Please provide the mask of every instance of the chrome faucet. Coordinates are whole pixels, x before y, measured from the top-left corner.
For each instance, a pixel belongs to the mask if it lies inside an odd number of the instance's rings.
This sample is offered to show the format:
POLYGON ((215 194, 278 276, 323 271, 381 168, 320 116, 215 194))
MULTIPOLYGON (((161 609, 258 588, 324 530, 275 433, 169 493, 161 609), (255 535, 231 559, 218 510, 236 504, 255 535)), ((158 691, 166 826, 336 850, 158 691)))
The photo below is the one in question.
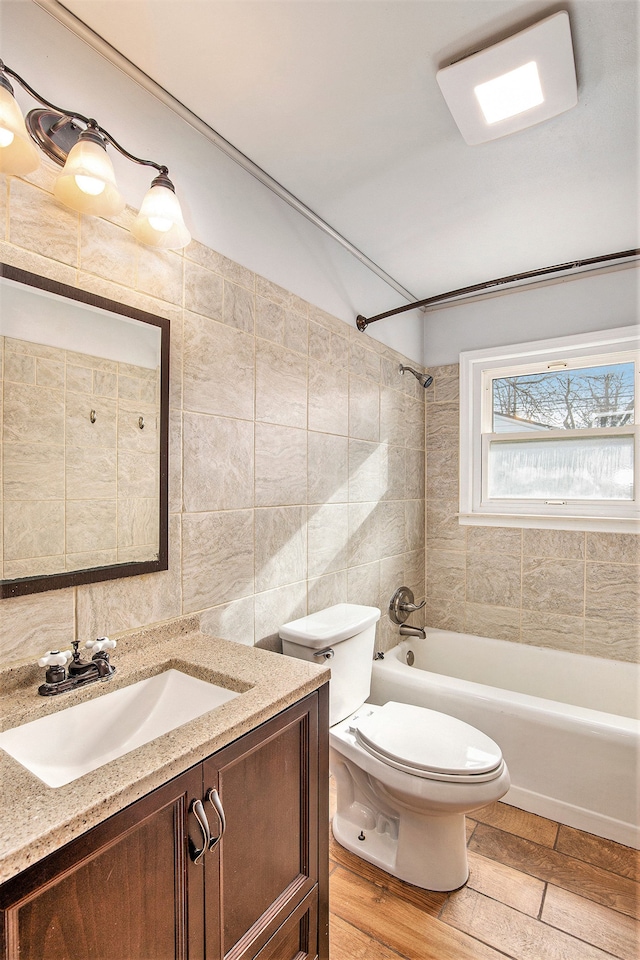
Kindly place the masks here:
POLYGON ((47 667, 45 681, 38 689, 39 694, 45 696, 57 695, 97 681, 103 681, 111 678, 117 669, 110 663, 108 650, 116 647, 116 641, 104 637, 94 641, 87 641, 86 648, 94 651, 91 660, 82 660, 78 651, 79 641, 72 642, 73 651, 51 651, 38 661, 39 666, 47 667))
POLYGON ((426 639, 426 633, 424 628, 410 625, 408 624, 401 624, 399 630, 400 635, 415 637, 422 639, 426 639))

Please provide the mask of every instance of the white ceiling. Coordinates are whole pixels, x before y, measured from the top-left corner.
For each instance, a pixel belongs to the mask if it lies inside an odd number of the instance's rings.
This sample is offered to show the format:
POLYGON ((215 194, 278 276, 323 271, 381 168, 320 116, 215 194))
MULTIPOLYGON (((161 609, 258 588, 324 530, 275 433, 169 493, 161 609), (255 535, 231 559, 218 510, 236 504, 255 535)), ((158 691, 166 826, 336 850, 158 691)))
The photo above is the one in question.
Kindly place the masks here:
POLYGON ((65 0, 65 6, 296 196, 419 298, 500 276, 638 246, 638 4, 633 0, 579 0, 559 5, 498 0, 178 0, 65 0), (509 137, 474 147, 465 144, 442 98, 434 76, 439 67, 525 27, 560 8, 569 10, 578 76, 579 104, 574 110, 509 137))

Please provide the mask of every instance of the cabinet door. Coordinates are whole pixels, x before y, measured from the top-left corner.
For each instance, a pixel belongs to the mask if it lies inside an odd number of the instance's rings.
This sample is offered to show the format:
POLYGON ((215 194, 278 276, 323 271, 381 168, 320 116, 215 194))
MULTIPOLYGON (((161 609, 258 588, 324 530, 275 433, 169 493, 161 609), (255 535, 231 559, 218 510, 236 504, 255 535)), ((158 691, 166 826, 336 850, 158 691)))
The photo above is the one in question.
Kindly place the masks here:
POLYGON ((256 956, 254 960, 317 960, 318 931, 317 888, 314 889, 286 920, 256 956))
POLYGON ((202 796, 201 769, 199 765, 138 801, 0 887, 1 956, 7 960, 168 960, 199 960, 203 955, 203 866, 194 864, 189 859, 187 830, 191 830, 194 842, 199 843, 198 826, 188 812, 191 800, 202 796))
MULTIPOLYGON (((205 859, 206 960, 247 960, 256 956, 317 885, 319 877, 318 819, 320 771, 324 750, 319 748, 318 721, 318 692, 291 707, 204 762, 204 792, 217 788, 226 813, 226 829, 222 841, 205 859), (221 912, 214 919, 213 912, 219 900, 221 912)), ((211 806, 207 804, 209 819, 214 830, 215 815, 211 806)), ((292 928, 291 938, 301 938, 292 928)))

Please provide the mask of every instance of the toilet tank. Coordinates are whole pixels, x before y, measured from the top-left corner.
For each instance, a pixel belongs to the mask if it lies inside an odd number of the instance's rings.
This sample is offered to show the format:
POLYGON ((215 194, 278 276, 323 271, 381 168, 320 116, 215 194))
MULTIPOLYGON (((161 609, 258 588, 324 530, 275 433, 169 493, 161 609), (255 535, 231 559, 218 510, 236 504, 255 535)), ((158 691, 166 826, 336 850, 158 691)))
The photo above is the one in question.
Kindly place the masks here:
POLYGON ((322 610, 284 625, 278 630, 283 643, 283 654, 321 664, 326 663, 331 669, 330 694, 330 725, 337 723, 358 709, 369 697, 375 636, 375 626, 381 615, 380 610, 375 607, 343 603, 322 610), (320 653, 329 650, 333 651, 333 656, 325 659, 320 653))

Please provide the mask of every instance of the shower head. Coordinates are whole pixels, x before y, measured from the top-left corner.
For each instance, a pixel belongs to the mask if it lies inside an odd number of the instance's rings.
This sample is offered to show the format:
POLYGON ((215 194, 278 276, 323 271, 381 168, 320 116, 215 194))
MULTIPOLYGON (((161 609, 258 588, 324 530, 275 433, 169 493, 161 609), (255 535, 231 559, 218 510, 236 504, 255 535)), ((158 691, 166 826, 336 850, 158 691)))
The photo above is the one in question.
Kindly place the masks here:
POLYGON ((399 372, 402 374, 407 371, 413 374, 423 388, 428 388, 432 383, 434 379, 430 376, 425 374, 421 374, 411 367, 399 363, 399 372))

